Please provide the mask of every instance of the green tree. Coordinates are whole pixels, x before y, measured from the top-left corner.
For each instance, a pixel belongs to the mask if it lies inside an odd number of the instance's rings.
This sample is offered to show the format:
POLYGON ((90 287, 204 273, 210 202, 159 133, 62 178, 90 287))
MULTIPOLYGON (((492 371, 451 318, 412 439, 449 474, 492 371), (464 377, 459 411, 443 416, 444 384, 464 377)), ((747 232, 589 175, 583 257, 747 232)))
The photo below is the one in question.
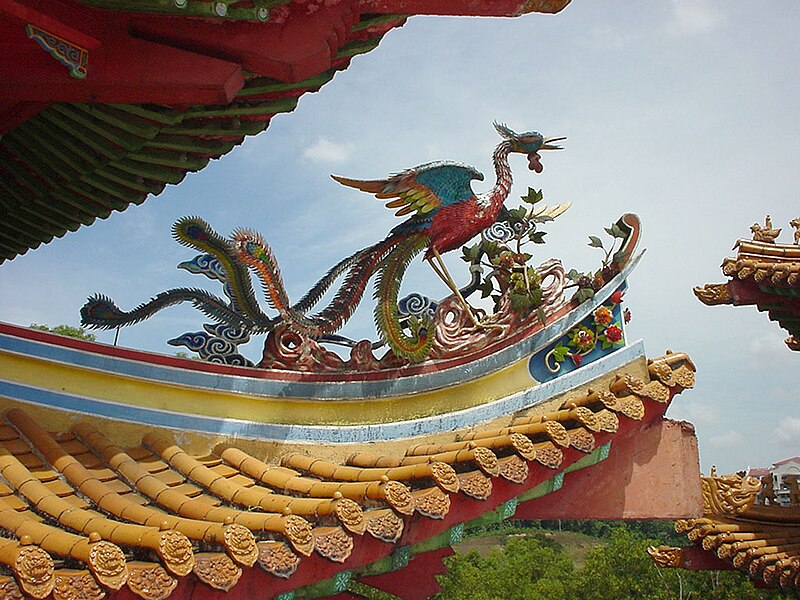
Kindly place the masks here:
POLYGON ((30 328, 38 330, 57 334, 87 341, 96 341, 96 335, 89 333, 82 327, 75 327, 64 324, 58 325, 52 328, 46 325, 36 324, 30 324, 30 328))
POLYGON ((510 540, 502 549, 493 549, 485 558, 473 551, 466 555, 457 554, 448 561, 448 572, 438 578, 443 590, 436 597, 440 600, 529 600, 537 598, 546 598, 550 600, 567 600, 572 597, 571 582, 574 569, 571 559, 563 551, 561 547, 540 538, 527 537, 510 540))
POLYGON ((664 576, 650 559, 646 552, 647 542, 636 537, 624 529, 616 529, 612 534, 608 545, 596 548, 588 553, 585 566, 577 574, 575 583, 578 597, 591 598, 595 600, 612 600, 644 598, 652 599, 661 598, 670 598, 669 586, 665 581, 664 576))

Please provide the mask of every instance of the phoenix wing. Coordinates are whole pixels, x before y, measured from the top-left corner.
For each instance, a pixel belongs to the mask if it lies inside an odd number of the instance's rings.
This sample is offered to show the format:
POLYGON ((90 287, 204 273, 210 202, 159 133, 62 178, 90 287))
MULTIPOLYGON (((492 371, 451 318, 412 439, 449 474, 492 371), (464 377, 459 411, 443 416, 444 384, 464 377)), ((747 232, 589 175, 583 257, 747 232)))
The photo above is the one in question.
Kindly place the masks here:
POLYGON ((331 177, 343 185, 371 193, 381 200, 388 199, 387 208, 398 209, 395 216, 403 216, 416 212, 416 217, 430 216, 440 207, 466 201, 474 195, 471 185, 472 180, 483 180, 485 176, 473 167, 460 163, 439 161, 425 164, 393 175, 386 179, 378 180, 357 180, 336 176, 331 177))

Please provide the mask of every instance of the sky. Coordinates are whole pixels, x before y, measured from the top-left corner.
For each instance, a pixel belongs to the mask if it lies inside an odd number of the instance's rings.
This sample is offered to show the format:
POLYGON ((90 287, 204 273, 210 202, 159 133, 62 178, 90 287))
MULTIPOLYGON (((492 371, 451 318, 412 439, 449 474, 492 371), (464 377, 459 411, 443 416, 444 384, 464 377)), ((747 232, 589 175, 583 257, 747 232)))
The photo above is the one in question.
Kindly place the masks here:
MULTIPOLYGON (((562 13, 507 19, 416 17, 387 35, 376 50, 357 58, 318 93, 303 95, 295 112, 274 118, 268 130, 162 194, 0 266, 0 320, 18 324, 77 324, 85 297, 101 291, 127 310, 168 288, 200 285, 221 294, 212 283, 174 267, 196 254, 171 240, 171 224, 183 215, 198 215, 225 235, 237 227, 255 228, 266 237, 279 259, 290 296, 297 298, 339 259, 382 238, 398 220, 372 196, 338 185, 329 174, 375 179, 432 160, 453 160, 473 165, 488 176, 473 187, 482 192, 493 184, 491 153, 499 139, 491 126, 496 119, 515 129, 567 136, 564 152, 544 154, 542 175, 529 172, 523 156, 510 158, 516 184, 506 205, 513 206, 529 186, 543 189, 546 203, 573 202, 570 211, 545 227, 547 244, 534 248, 537 261, 559 256, 567 269, 594 270, 602 256, 587 245, 587 234, 599 235, 625 211, 642 217, 645 255, 631 278, 625 301, 634 316, 627 330, 629 339, 643 339, 648 356, 659 356, 667 349, 689 353, 697 367, 697 386, 675 398, 667 416, 696 424, 703 471, 729 472, 800 455, 800 354, 785 349, 785 332, 752 307, 706 307, 693 297, 692 286, 726 280, 718 268, 737 238, 749 236, 749 226, 769 213, 788 243, 791 238, 788 220, 800 216, 800 108, 800 4, 794 0, 757 4, 736 0, 636 0, 605 2, 574 0, 562 13)), ((203 316, 187 306, 165 310, 149 321, 121 331, 119 344, 168 354, 176 351, 165 340, 200 328, 203 316)), ((425 265, 413 266, 403 289, 442 298, 447 291, 425 265)), ((344 331, 352 337, 375 337, 367 301, 344 331)), ((467 281, 466 268, 453 251, 446 261, 457 281, 467 281)), ((258 361, 260 339, 244 351, 258 361)), ((112 343, 113 333, 100 332, 98 340, 112 343)))

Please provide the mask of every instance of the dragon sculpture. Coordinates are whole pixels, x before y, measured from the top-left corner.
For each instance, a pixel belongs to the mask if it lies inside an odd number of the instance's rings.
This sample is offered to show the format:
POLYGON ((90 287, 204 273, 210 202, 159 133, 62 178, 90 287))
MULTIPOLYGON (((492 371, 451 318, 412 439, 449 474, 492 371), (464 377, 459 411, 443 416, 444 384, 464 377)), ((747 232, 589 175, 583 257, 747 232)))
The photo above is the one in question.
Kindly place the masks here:
POLYGON ((380 180, 365 181, 332 176, 341 184, 374 194, 378 199, 389 200, 387 207, 398 210, 397 216, 413 215, 391 230, 384 240, 358 251, 336 264, 295 305, 289 301, 273 251, 260 235, 248 229, 235 230, 229 241, 218 234, 202 219, 193 216, 180 219, 172 229, 177 241, 215 258, 221 269, 229 302, 199 288, 177 288, 163 292, 131 311, 122 311, 108 298, 99 294, 89 298, 81 310, 82 324, 92 328, 111 329, 136 323, 169 306, 188 301, 212 319, 252 333, 270 332, 280 323, 314 340, 336 333, 354 313, 372 276, 377 275, 374 294, 377 301, 374 314, 378 331, 395 355, 411 362, 419 362, 428 356, 433 340, 431 318, 425 317, 401 324, 398 308, 398 294, 402 278, 411 260, 424 250, 426 260, 459 300, 475 326, 483 327, 445 267, 441 254, 460 247, 496 221, 510 192, 512 179, 508 158, 511 153, 527 154, 530 169, 540 174, 543 169, 538 151, 562 149, 554 143, 566 138, 545 138, 537 132, 516 133, 504 125, 495 123, 495 127, 502 139, 492 155, 497 182, 489 192, 474 194, 470 181, 484 179, 484 175, 474 168, 460 163, 442 161, 423 164, 380 180), (247 268, 255 272, 261 282, 268 302, 279 314, 271 317, 263 313, 256 299, 247 268), (311 311, 340 276, 344 279, 328 305, 313 315, 311 311))

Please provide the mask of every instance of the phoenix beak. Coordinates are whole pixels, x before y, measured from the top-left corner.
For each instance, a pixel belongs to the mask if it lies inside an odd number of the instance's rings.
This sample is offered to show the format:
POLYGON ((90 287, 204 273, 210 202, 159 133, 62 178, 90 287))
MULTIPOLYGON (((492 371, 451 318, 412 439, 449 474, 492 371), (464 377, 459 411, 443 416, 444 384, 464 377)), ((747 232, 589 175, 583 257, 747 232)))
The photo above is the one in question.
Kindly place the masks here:
POLYGON ((550 137, 544 139, 543 143, 539 149, 542 150, 561 150, 563 149, 560 145, 556 145, 553 143, 562 141, 568 139, 565 137, 550 137))

